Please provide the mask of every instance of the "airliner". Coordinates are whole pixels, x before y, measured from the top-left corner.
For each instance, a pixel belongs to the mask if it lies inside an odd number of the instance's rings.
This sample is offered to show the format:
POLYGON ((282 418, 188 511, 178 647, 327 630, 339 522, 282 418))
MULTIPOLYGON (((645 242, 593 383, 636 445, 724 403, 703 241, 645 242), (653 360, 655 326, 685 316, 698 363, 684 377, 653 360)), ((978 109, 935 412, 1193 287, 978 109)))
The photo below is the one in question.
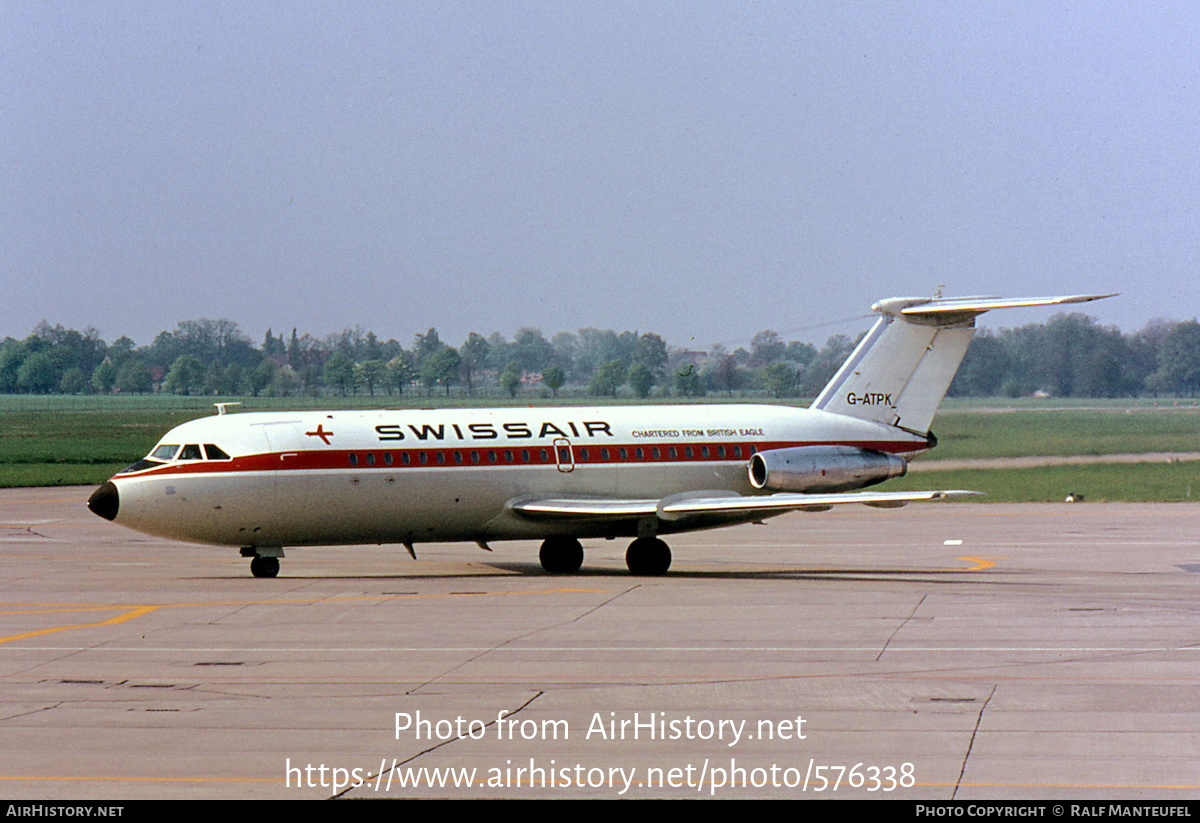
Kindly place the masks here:
POLYGON ((228 409, 172 428, 145 457, 115 474, 91 495, 87 506, 100 517, 141 532, 182 541, 238 547, 256 577, 276 577, 286 547, 361 544, 403 544, 414 558, 416 544, 471 540, 490 552, 492 541, 541 539, 540 562, 547 573, 572 574, 583 565, 582 539, 631 537, 625 563, 634 575, 665 574, 673 558, 661 535, 754 522, 790 511, 820 511, 852 502, 882 508, 971 494, 962 490, 898 492, 861 490, 904 474, 909 460, 937 444, 930 425, 968 347, 978 315, 992 309, 1084 303, 1110 294, 1032 298, 890 298, 872 305, 879 318, 809 408, 748 404, 226 413, 228 409))

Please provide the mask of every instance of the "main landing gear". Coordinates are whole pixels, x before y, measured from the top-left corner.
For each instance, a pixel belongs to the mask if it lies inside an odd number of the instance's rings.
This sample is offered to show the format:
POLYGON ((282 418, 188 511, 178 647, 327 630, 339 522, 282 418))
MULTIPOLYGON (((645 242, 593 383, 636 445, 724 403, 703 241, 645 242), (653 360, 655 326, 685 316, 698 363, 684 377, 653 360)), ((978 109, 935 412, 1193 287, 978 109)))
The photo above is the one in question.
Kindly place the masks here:
MULTIPOLYGON (((671 552, 666 543, 656 537, 641 537, 631 542, 626 554, 627 567, 632 574, 640 576, 658 576, 666 573, 671 563, 671 552)), ((583 561, 583 549, 578 539, 567 537, 553 537, 545 540, 541 547, 539 557, 544 570, 552 574, 570 574, 579 570, 583 561)))
POLYGON ((671 563, 672 558, 670 550, 666 543, 657 537, 641 537, 634 540, 627 549, 626 558, 627 565, 631 573, 638 576, 658 576, 666 573, 671 563))
POLYGON ((545 571, 554 574, 570 574, 578 571, 582 564, 584 554, 580 543, 576 538, 562 537, 552 537, 544 541, 540 549, 539 558, 545 571))

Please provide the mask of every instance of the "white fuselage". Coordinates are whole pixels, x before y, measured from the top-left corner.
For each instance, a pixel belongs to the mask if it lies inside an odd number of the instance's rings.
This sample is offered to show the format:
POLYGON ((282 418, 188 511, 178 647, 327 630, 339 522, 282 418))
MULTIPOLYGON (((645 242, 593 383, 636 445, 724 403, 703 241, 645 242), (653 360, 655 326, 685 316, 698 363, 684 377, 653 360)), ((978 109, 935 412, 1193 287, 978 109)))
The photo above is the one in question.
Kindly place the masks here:
MULTIPOLYGON (((514 500, 549 496, 584 498, 657 499, 690 491, 759 495, 749 482, 746 466, 753 452, 812 445, 844 445, 904 456, 928 449, 928 439, 884 424, 821 411, 778 406, 732 405, 345 411, 213 415, 171 429, 156 448, 180 446, 176 458, 116 474, 111 481, 120 497, 115 522, 143 532, 187 541, 247 547, 517 539, 569 534, 576 537, 616 536, 635 533, 636 522, 548 523, 521 518, 510 509, 514 500), (220 448, 188 456, 185 446, 207 444, 220 448), (214 451, 228 459, 208 459, 214 451)), ((727 524, 695 522, 686 529, 727 524)))

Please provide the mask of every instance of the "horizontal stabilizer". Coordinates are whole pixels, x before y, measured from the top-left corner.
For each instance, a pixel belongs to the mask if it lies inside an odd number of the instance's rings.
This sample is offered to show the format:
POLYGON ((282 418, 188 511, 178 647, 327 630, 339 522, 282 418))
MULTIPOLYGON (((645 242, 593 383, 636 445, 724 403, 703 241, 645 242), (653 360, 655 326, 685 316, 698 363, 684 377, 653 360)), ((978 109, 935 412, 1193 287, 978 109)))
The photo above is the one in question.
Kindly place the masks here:
POLYGON ((1106 294, 1021 298, 977 297, 949 298, 888 298, 871 306, 880 318, 811 405, 812 409, 873 421, 919 434, 928 434, 933 419, 957 371, 973 335, 975 316, 994 309, 1080 304, 1113 296, 1106 294))
MULTIPOLYGON (((984 298, 966 298, 934 299, 915 305, 908 305, 900 309, 900 313, 906 315, 943 315, 966 314, 977 315, 993 309, 1051 306, 1084 303, 1116 296, 1114 293, 1099 295, 1080 295, 1008 299, 992 297, 984 298)), ((881 301, 872 308, 883 306, 893 301, 881 301)), ((900 298, 905 304, 911 301, 900 298)), ((883 312, 881 307, 874 310, 883 312)))

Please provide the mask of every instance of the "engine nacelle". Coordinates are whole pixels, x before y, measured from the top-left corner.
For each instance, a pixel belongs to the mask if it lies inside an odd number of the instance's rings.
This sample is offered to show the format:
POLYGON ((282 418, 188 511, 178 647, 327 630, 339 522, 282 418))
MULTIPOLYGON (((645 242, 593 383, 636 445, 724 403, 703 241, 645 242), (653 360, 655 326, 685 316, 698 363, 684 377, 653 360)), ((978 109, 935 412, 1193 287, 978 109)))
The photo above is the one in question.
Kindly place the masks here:
POLYGON ((907 462, 901 457, 888 453, 841 445, 809 446, 771 450, 754 454, 748 465, 749 481, 754 488, 790 492, 840 492, 866 487, 906 473, 907 462))

